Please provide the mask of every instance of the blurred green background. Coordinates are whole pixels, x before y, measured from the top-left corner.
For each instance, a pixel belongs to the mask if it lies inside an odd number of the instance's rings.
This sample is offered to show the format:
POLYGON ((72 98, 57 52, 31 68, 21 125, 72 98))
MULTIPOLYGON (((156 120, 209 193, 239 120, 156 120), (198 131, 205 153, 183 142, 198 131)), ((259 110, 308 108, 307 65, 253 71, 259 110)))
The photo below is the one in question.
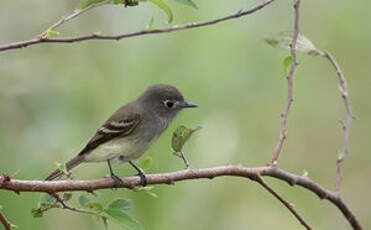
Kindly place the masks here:
MULTIPOLYGON (((280 116, 286 97, 287 85, 282 65, 283 58, 288 55, 288 51, 275 49, 265 44, 264 37, 292 28, 292 1, 277 1, 261 11, 243 18, 204 28, 166 34, 145 36, 119 41, 91 41, 72 44, 43 44, 0 53, 0 173, 11 173, 18 169, 18 179, 43 179, 55 166, 56 161, 63 162, 75 155, 91 137, 99 125, 117 108, 135 98, 149 85, 155 83, 169 83, 179 88, 187 99, 200 105, 197 110, 185 110, 146 154, 153 157, 153 166, 148 172, 165 172, 182 169, 183 162, 172 155, 170 148, 171 133, 180 123, 191 126, 200 124, 205 128, 193 137, 184 149, 192 167, 209 167, 228 164, 242 164, 249 167, 265 165, 270 159, 279 134, 280 116)), ((369 12, 371 2, 363 1, 361 7, 350 1, 302 1, 301 32, 312 40, 317 47, 330 51, 341 65, 348 80, 351 101, 357 118, 352 125, 350 151, 344 165, 343 196, 366 229, 371 227, 370 199, 370 142, 371 112, 370 101, 371 79, 369 75, 371 56, 369 12)), ((296 219, 274 198, 256 184, 240 178, 224 177, 211 180, 179 182, 175 186, 159 185, 153 189, 159 196, 156 200, 144 193, 137 193, 124 189, 99 191, 100 199, 107 203, 114 197, 133 199, 134 207, 131 214, 149 230, 178 229, 216 230, 233 229, 303 229, 296 219)), ((299 54, 300 65, 295 76, 295 98, 288 124, 288 136, 279 163, 280 167, 297 174, 308 171, 310 177, 327 188, 334 189, 337 152, 341 150, 343 133, 338 121, 345 118, 345 112, 338 88, 338 78, 326 59, 299 54)), ((15 0, 0 0, 0 44, 32 38, 64 15, 71 14, 77 1, 15 0)), ((105 34, 115 34, 144 29, 153 15, 155 19, 155 27, 166 27, 166 15, 149 2, 136 7, 106 6, 93 10, 58 29, 65 36, 80 35, 99 31, 105 34)), ((34 219, 30 213, 40 195, 36 193, 17 194, 0 190, 0 202, 9 220, 23 229, 102 229, 103 225, 90 217, 62 210, 51 210, 44 218, 34 219)), ((340 212, 327 201, 321 201, 312 193, 273 179, 265 178, 275 189, 294 204, 299 213, 316 229, 351 229, 340 212)), ((200 6, 198 10, 167 0, 175 15, 174 25, 211 19, 235 12, 240 9, 253 7, 262 1, 194 1, 200 6)), ((85 164, 77 168, 77 178, 100 178, 109 173, 106 164, 85 164)), ((115 165, 117 175, 134 175, 134 170, 129 165, 115 165)), ((118 225, 112 224, 110 229, 120 229, 118 225)))

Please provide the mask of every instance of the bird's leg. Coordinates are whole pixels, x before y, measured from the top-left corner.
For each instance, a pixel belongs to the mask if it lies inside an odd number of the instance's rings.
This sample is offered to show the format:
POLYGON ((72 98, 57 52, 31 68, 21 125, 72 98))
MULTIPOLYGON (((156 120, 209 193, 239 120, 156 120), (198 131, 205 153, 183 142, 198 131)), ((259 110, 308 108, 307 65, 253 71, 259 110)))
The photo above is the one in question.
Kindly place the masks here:
POLYGON ((110 171, 110 175, 113 180, 114 180, 114 184, 117 186, 121 184, 122 182, 122 180, 117 176, 113 173, 112 167, 110 161, 111 160, 107 160, 108 166, 110 171))
POLYGON ((139 176, 141 180, 141 184, 142 186, 146 186, 147 184, 147 179, 145 174, 143 170, 137 166, 131 161, 129 161, 130 165, 136 169, 138 173, 137 175, 139 176))
POLYGON ((179 158, 183 159, 183 161, 186 167, 185 169, 189 169, 190 167, 189 163, 183 152, 182 151, 180 152, 174 152, 174 155, 179 157, 179 158))

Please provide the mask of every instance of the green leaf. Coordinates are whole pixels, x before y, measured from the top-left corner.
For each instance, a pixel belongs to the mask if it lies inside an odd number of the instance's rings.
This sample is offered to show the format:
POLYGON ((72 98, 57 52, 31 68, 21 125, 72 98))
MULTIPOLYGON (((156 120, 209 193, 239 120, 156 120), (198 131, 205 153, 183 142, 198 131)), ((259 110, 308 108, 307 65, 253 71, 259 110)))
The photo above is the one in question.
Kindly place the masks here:
POLYGON ((37 208, 32 209, 31 212, 34 218, 38 218, 43 216, 44 212, 45 212, 53 208, 58 208, 62 207, 58 204, 54 197, 53 197, 48 194, 42 194, 39 199, 38 203, 37 208))
POLYGON ((287 72, 288 74, 289 69, 291 66, 293 59, 294 58, 290 55, 286 57, 285 57, 282 63, 283 68, 286 74, 287 72))
POLYGON ((54 31, 51 27, 47 32, 47 36, 60 35, 60 32, 56 31, 54 31))
POLYGON ((338 85, 338 89, 342 94, 344 92, 342 86, 340 85, 338 85))
POLYGON ((57 202, 55 198, 50 195, 46 193, 45 193, 41 195, 38 202, 38 206, 39 206, 43 204, 53 204, 57 202))
POLYGON ((304 177, 308 177, 309 174, 307 170, 304 169, 303 172, 302 176, 304 177))
POLYGON ((190 6, 196 9, 198 8, 196 4, 191 0, 174 0, 180 3, 185 5, 190 6))
POLYGON ((92 203, 88 203, 87 206, 88 208, 96 211, 103 211, 103 207, 100 203, 96 202, 90 202, 92 203))
POLYGON ((143 160, 141 162, 141 167, 143 170, 147 170, 151 168, 153 160, 152 157, 148 156, 143 160))
POLYGON ((79 200, 79 204, 84 207, 87 207, 90 202, 90 200, 84 195, 80 195, 79 200))
POLYGON ((135 187, 133 190, 136 192, 144 192, 154 198, 158 198, 158 195, 156 193, 152 192, 152 191, 154 187, 155 186, 147 186, 145 187, 135 187))
POLYGON ((192 135, 193 133, 201 129, 203 127, 199 126, 198 126, 194 128, 189 128, 183 125, 181 125, 173 132, 172 141, 172 149, 176 152, 181 152, 184 145, 189 139, 192 135))
POLYGON ((68 174, 66 167, 66 164, 65 163, 55 162, 56 167, 66 175, 68 174))
POLYGON ((129 200, 121 199, 117 199, 113 201, 109 204, 109 209, 115 209, 123 211, 127 211, 131 209, 132 205, 132 202, 129 200))
MULTIPOLYGON (((289 50, 291 49, 291 45, 293 36, 293 32, 289 31, 282 31, 275 35, 264 39, 268 44, 276 48, 288 49, 289 50)), ((298 51, 308 55, 322 55, 323 57, 324 53, 321 50, 317 49, 311 41, 306 37, 300 34, 298 34, 298 35, 295 48, 297 52, 298 51)))
POLYGON ((168 23, 171 23, 173 20, 173 14, 171 10, 166 4, 166 3, 161 0, 148 0, 151 2, 156 5, 166 13, 168 17, 168 23))
POLYGON ((107 209, 103 211, 111 218, 115 221, 121 226, 125 228, 129 228, 131 230, 144 230, 143 226, 137 221, 124 212, 117 209, 107 209))
POLYGON ((148 30, 154 30, 157 29, 153 27, 154 22, 154 18, 152 15, 149 23, 146 28, 148 30))
POLYGON ((93 4, 99 3, 104 1, 106 0, 80 0, 78 4, 78 8, 81 10, 86 8, 93 4))
POLYGON ((65 202, 69 201, 72 197, 72 193, 64 193, 63 196, 63 201, 65 202))

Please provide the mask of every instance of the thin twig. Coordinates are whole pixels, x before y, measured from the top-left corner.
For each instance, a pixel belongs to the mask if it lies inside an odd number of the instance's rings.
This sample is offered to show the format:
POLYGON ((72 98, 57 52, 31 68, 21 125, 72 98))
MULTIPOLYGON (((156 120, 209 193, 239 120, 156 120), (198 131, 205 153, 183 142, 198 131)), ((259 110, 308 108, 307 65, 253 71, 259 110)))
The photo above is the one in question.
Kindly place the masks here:
POLYGON ((5 230, 11 230, 11 225, 12 227, 11 223, 10 223, 2 212, 0 212, 0 221, 4 227, 5 230))
POLYGON ((348 153, 349 145, 350 126, 354 116, 352 112, 351 105, 349 98, 349 95, 347 86, 347 82, 343 73, 340 67, 337 63, 336 61, 331 54, 327 52, 322 52, 324 53, 323 57, 327 58, 335 69, 339 79, 341 88, 342 90, 342 96, 347 114, 347 118, 345 124, 343 121, 344 136, 343 145, 343 149, 340 155, 337 160, 337 168, 336 181, 335 190, 338 194, 340 191, 340 187, 342 179, 342 167, 346 154, 348 153))
MULTIPOLYGON (((276 167, 267 167, 247 168, 240 166, 220 166, 220 167, 197 169, 189 169, 167 173, 155 174, 146 174, 147 184, 173 184, 178 181, 206 178, 211 179, 215 177, 228 176, 235 176, 247 178, 253 180, 258 176, 269 176, 280 180, 285 181, 291 185, 298 185, 316 194, 321 199, 326 199, 336 206, 340 210, 351 225, 354 230, 362 230, 361 225, 352 211, 344 202, 338 194, 324 188, 307 177, 296 175, 285 171, 276 167)), ((74 180, 54 181, 39 181, 17 180, 13 179, 9 181, 3 180, 0 176, 0 189, 21 192, 45 192, 50 193, 68 191, 92 191, 102 189, 115 188, 119 187, 132 189, 137 186, 141 186, 141 181, 138 176, 122 178, 122 182, 119 186, 110 178, 99 179, 83 181, 74 180)))
POLYGON ((182 152, 184 151, 179 151, 181 152, 174 152, 174 155, 182 159, 186 167, 186 169, 190 168, 189 162, 188 161, 184 153, 182 152))
POLYGON ((49 31, 54 30, 58 27, 67 22, 78 16, 83 14, 92 9, 102 5, 107 4, 107 1, 105 1, 98 3, 94 3, 87 7, 81 10, 79 9, 75 9, 75 10, 72 14, 68 16, 64 16, 58 21, 43 32, 34 38, 40 38, 45 39, 47 36, 49 31))
POLYGON ((53 192, 48 193, 58 201, 56 202, 59 202, 65 210, 66 209, 72 211, 86 214, 95 215, 96 213, 88 211, 75 208, 67 205, 63 199, 61 198, 60 197, 57 193, 53 192))
POLYGON ((282 120, 281 121, 281 128, 280 132, 279 139, 274 149, 273 154, 272 161, 271 159, 270 165, 276 165, 278 159, 281 152, 284 141, 287 135, 287 122, 288 114, 292 104, 293 100, 293 79, 297 64, 296 51, 296 46, 297 40, 299 33, 299 17, 300 19, 299 10, 301 0, 297 0, 294 6, 295 15, 294 24, 294 29, 292 41, 290 45, 290 49, 292 58, 292 61, 290 71, 287 77, 288 83, 288 91, 287 100, 284 111, 281 115, 282 120))
POLYGON ((307 230, 313 230, 299 214, 294 208, 292 204, 291 204, 287 201, 270 187, 268 184, 267 185, 259 175, 256 179, 256 182, 263 186, 269 193, 270 193, 280 201, 298 220, 307 230))
POLYGON ((80 41, 89 40, 119 40, 127 38, 140 36, 144 35, 153 34, 167 33, 177 31, 184 30, 217 24, 218 23, 251 14, 259 10, 273 2, 275 0, 269 0, 249 10, 241 10, 231 15, 208 21, 177 26, 161 29, 143 30, 131 33, 122 34, 118 35, 102 35, 95 33, 89 35, 74 37, 59 38, 37 37, 30 40, 12 43, 0 46, 0 51, 2 51, 21 48, 41 43, 72 43, 80 41))

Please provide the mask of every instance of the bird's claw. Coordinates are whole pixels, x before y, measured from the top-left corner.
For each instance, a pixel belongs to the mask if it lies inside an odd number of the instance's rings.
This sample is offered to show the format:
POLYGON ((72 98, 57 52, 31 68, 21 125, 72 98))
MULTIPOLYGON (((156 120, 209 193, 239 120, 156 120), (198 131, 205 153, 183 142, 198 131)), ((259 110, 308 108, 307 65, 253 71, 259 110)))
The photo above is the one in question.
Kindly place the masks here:
POLYGON ((147 184, 147 179, 145 174, 143 173, 138 173, 137 176, 139 176, 141 180, 141 184, 144 188, 147 184))
POLYGON ((122 180, 117 176, 113 174, 112 176, 111 174, 111 178, 113 179, 115 187, 117 187, 122 184, 122 180))

